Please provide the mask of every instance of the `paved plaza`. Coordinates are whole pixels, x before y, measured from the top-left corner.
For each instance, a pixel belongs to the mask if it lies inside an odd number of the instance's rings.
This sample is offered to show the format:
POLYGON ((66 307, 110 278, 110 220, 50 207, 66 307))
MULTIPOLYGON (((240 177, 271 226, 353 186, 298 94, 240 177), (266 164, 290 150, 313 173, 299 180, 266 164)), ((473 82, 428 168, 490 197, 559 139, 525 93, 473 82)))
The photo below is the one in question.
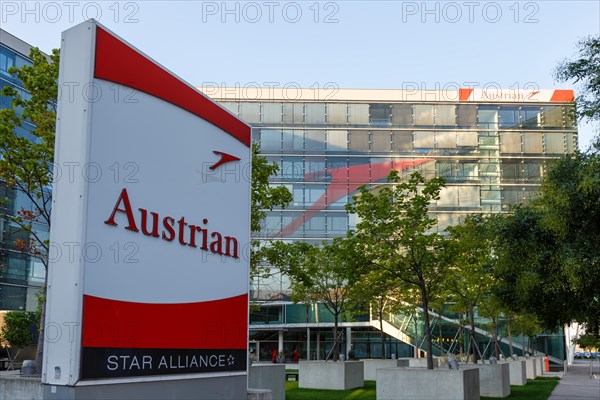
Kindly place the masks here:
POLYGON ((573 364, 569 367, 568 371, 562 378, 550 397, 549 400, 596 400, 600 399, 600 362, 594 360, 593 367, 593 374, 590 378, 590 360, 575 360, 573 364))

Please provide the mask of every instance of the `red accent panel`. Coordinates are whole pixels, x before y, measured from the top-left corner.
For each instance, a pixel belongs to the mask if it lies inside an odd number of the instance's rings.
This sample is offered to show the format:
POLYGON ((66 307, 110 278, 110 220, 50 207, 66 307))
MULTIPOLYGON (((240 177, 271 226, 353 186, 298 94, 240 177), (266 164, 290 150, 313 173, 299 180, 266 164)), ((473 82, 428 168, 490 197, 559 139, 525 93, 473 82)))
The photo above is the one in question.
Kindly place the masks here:
POLYGON ((473 88, 459 88, 459 101, 468 101, 470 97, 474 90, 473 88))
POLYGON ((573 102, 574 100, 574 91, 572 90, 554 90, 554 92, 550 100, 552 102, 573 102))
MULTIPOLYGON (((344 167, 327 170, 326 173, 331 176, 331 182, 328 186, 324 194, 301 216, 295 219, 273 237, 285 237, 290 235, 306 222, 318 214, 326 208, 327 202, 332 203, 340 199, 348 193, 354 192, 361 186, 369 182, 377 182, 387 177, 392 170, 401 171, 424 163, 430 161, 430 159, 423 159, 411 161, 398 161, 378 163, 369 165, 367 164, 344 167)), ((325 173, 326 172, 307 174, 304 181, 310 181, 316 177, 325 173)))
POLYGON ((169 304, 153 304, 119 301, 84 295, 83 304, 83 347, 132 348, 214 349, 245 349, 247 345, 248 295, 243 295, 208 302, 169 304))
POLYGON ((249 147, 251 140, 251 127, 229 113, 198 91, 153 62, 101 28, 97 26, 96 40, 95 77, 130 87, 141 91, 173 104, 202 118, 225 131, 249 147))

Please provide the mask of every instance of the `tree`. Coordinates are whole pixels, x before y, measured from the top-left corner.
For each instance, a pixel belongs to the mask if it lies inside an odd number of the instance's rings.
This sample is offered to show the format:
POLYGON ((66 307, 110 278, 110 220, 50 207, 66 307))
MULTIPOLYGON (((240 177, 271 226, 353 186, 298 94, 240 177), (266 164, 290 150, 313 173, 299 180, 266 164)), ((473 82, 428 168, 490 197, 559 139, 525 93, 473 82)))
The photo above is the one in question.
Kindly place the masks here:
POLYGON ((303 249, 300 257, 296 256, 296 260, 300 259, 300 262, 293 263, 287 271, 291 281, 292 297, 293 302, 316 303, 322 303, 330 311, 334 318, 333 335, 334 339, 333 350, 333 361, 339 361, 339 321, 342 314, 347 310, 352 288, 350 276, 352 268, 352 258, 348 256, 353 252, 352 240, 345 238, 336 238, 330 243, 324 243, 320 246, 313 245, 303 249))
POLYGON ((6 346, 9 359, 9 364, 12 365, 18 356, 20 350, 33 343, 33 337, 30 329, 36 322, 35 313, 27 312, 22 312, 12 311, 14 312, 9 312, 4 315, 4 324, 0 330, 0 341, 6 346), (10 350, 16 350, 16 353, 11 355, 10 350))
POLYGON ((387 184, 376 192, 363 185, 359 190, 359 194, 353 197, 354 203, 348 205, 347 210, 352 213, 356 213, 361 221, 357 224, 356 235, 361 243, 361 247, 376 263, 377 267, 387 272, 397 279, 418 290, 420 303, 424 313, 425 337, 428 370, 433 368, 433 358, 431 328, 428 310, 431 301, 439 295, 447 269, 445 242, 442 236, 432 231, 437 221, 429 215, 429 205, 434 201, 439 199, 439 194, 444 184, 443 178, 434 178, 427 182, 418 171, 413 172, 405 183, 397 171, 392 171, 387 178, 387 184))
POLYGON ((600 337, 600 291, 598 287, 600 280, 600 249, 597 245, 600 239, 600 149, 597 145, 585 153, 576 153, 572 156, 566 156, 559 160, 550 168, 547 176, 543 181, 539 199, 536 205, 540 211, 540 227, 555 237, 554 255, 562 267, 563 275, 566 281, 562 288, 571 298, 568 309, 571 318, 587 325, 588 332, 600 337))
POLYGON ((448 281, 448 286, 458 307, 468 314, 470 327, 470 349, 475 361, 482 356, 477 345, 474 313, 481 300, 489 293, 492 283, 489 273, 493 261, 490 243, 490 236, 485 217, 474 215, 466 218, 462 224, 449 228, 452 257, 452 264, 450 277, 448 281))
POLYGON ((586 118, 592 121, 596 121, 600 120, 600 36, 590 36, 579 41, 577 45, 578 51, 578 57, 574 60, 565 59, 560 63, 555 72, 556 79, 560 81, 573 81, 582 87, 576 100, 577 113, 580 118, 586 118))
MULTIPOLYGON (((54 159, 54 141, 56 124, 56 101, 58 93, 57 81, 58 77, 59 51, 55 49, 50 57, 50 61, 36 47, 30 51, 33 66, 24 65, 20 69, 13 67, 8 70, 31 95, 26 97, 11 87, 4 87, 2 95, 12 97, 12 108, 0 109, 0 179, 9 189, 21 191, 32 203, 32 209, 19 209, 10 217, 12 221, 20 226, 27 238, 18 240, 16 245, 23 252, 39 258, 46 269, 46 277, 48 264, 47 257, 49 244, 35 228, 35 223, 42 223, 50 229, 52 166, 54 159), (24 132, 24 123, 33 124, 34 128, 28 132, 24 132)), ((42 306, 39 337, 36 358, 36 369, 41 372, 44 339, 45 307, 42 306)), ((45 292, 46 280, 41 291, 45 292)))
POLYGON ((575 343, 580 347, 585 350, 585 349, 589 350, 600 349, 600 339, 596 336, 588 334, 584 334, 575 340, 575 343))
MULTIPOLYGON (((266 210, 270 210, 278 206, 284 208, 292 201, 292 196, 288 189, 284 186, 273 186, 269 185, 269 178, 278 174, 279 166, 275 163, 269 163, 266 157, 260 155, 260 151, 257 144, 252 144, 252 151, 251 203, 251 217, 252 249, 250 259, 250 270, 251 278, 261 275, 269 275, 269 270, 260 268, 261 262, 264 262, 267 256, 266 252, 266 248, 260 240, 256 239, 256 235, 261 231, 261 222, 266 216, 266 210)), ((274 257, 277 255, 271 250, 269 256, 272 262, 276 263, 274 257)), ((275 249, 281 248, 276 245, 275 249)))
MULTIPOLYGON (((355 263, 356 267, 352 269, 352 282, 353 289, 350 301, 352 308, 360 312, 368 311, 371 319, 376 319, 379 323, 380 336, 382 352, 381 356, 382 360, 386 358, 386 335, 384 329, 385 314, 399 311, 401 305, 398 300, 400 296, 399 289, 400 283, 385 270, 377 269, 375 263, 365 257, 365 252, 357 251, 352 259, 355 263)), ((359 250, 357 246, 355 249, 359 250)))
POLYGON ((555 236, 543 229, 541 225, 541 216, 539 210, 532 207, 516 207, 511 214, 496 217, 496 243, 495 248, 497 259, 492 272, 496 280, 494 292, 506 307, 517 315, 531 314, 539 318, 544 328, 554 330, 570 321, 578 305, 569 287, 568 271, 564 269, 557 258, 555 249, 558 244, 555 236))

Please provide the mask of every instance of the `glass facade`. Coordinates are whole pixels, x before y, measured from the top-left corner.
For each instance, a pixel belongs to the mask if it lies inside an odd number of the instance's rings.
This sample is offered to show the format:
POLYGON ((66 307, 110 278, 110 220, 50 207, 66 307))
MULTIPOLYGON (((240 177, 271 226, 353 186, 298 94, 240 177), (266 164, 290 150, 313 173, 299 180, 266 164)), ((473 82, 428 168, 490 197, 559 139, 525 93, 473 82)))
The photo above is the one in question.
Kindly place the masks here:
MULTIPOLYGON (((360 185, 385 186, 385 178, 393 168, 407 175, 417 168, 427 177, 442 176, 448 183, 431 211, 438 219, 437 230, 441 232, 451 225, 459 224, 468 214, 502 212, 517 204, 525 204, 535 197, 549 160, 573 151, 577 146, 576 122, 573 117, 574 103, 432 102, 381 101, 374 89, 371 101, 310 102, 297 100, 269 101, 215 99, 228 109, 254 126, 254 141, 260 144, 262 154, 280 166, 279 174, 271 179, 272 185, 286 186, 293 195, 293 201, 286 209, 267 211, 260 237, 319 242, 343 235, 357 224, 355 216, 347 214, 344 208, 360 185)), ((255 300, 279 299, 287 293, 286 277, 278 276, 253 282, 252 295, 255 300)))
MULTIPOLYGON (((37 299, 36 294, 43 285, 45 278, 45 269, 40 259, 24 253, 17 246, 18 240, 28 243, 30 239, 27 235, 11 218, 20 210, 33 210, 33 205, 30 199, 22 192, 8 189, 4 182, 0 180, 0 199, 8 199, 6 203, 0 203, 0 310, 20 310, 35 311, 37 307, 37 299)), ((2 30, 2 43, 0 43, 0 91, 6 86, 12 87, 19 91, 23 97, 27 99, 28 93, 22 88, 22 83, 8 72, 9 67, 29 65, 33 63, 22 53, 29 52, 29 46, 2 30), (8 45, 18 45, 18 50, 8 45), (4 41, 10 38, 10 43, 4 41)), ((49 234, 47 225, 34 223, 33 229, 42 240, 48 239, 49 234)), ((17 128, 17 134, 23 137, 32 138, 29 132, 35 127, 25 121, 22 127, 17 128)), ((12 107, 10 98, 0 95, 0 108, 8 108, 12 107)))

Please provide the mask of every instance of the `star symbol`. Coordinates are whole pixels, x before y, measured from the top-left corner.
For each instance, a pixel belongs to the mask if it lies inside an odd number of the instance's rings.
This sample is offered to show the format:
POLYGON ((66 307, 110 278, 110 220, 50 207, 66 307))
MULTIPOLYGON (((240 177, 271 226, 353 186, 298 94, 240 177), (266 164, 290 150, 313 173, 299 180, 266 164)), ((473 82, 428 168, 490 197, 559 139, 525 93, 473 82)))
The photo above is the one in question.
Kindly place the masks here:
POLYGON ((229 355, 227 359, 228 366, 233 366, 235 362, 235 357, 233 355, 229 355))

